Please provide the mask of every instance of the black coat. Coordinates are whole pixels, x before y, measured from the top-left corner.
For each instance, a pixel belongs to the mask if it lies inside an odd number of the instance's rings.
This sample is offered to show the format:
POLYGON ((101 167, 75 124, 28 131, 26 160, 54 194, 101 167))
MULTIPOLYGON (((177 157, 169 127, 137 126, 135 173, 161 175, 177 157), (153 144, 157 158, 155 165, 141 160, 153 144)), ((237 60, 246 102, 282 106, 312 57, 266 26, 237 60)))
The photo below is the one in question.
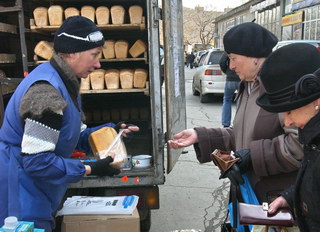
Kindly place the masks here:
POLYGON ((320 231, 320 113, 311 119, 303 129, 299 131, 299 136, 300 142, 304 144, 304 157, 297 179, 295 186, 285 191, 281 194, 287 201, 293 210, 301 232, 313 232, 320 231))
POLYGON ((226 52, 225 54, 225 51, 220 59, 219 63, 221 71, 225 73, 226 75, 226 80, 229 81, 240 81, 240 79, 238 75, 234 71, 229 68, 229 58, 226 52))

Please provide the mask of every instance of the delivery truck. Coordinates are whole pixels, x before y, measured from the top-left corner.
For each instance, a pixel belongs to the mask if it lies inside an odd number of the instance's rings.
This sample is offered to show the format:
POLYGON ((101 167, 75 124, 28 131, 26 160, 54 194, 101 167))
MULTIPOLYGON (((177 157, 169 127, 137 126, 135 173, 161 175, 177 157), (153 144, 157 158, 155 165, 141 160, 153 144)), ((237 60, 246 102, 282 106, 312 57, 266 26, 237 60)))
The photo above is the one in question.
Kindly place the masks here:
POLYGON ((133 194, 139 196, 138 208, 141 222, 141 231, 149 231, 151 220, 150 210, 159 209, 159 202, 160 198, 158 186, 165 183, 165 174, 170 173, 181 152, 180 150, 170 150, 166 145, 166 141, 173 135, 186 127, 186 120, 183 45, 182 4, 181 0, 164 0, 160 2, 156 0, 96 0, 92 1, 78 0, 3 0, 0 4, 0 35, 1 39, 0 50, 0 119, 2 123, 5 107, 17 84, 31 72, 37 65, 50 59, 50 49, 54 34, 63 20, 71 14, 78 14, 90 18, 100 27, 108 44, 101 55, 101 71, 107 82, 107 73, 114 76, 123 74, 119 81, 118 87, 111 88, 109 83, 104 82, 98 88, 95 83, 82 83, 81 93, 83 110, 86 116, 85 123, 90 127, 109 122, 117 122, 121 121, 139 126, 141 130, 124 140, 129 158, 138 155, 151 155, 150 165, 139 167, 130 165, 117 176, 113 177, 102 177, 89 176, 77 183, 70 185, 66 196, 77 195, 104 196, 129 195, 133 194), (145 79, 139 84, 134 83, 135 73, 142 70, 145 79), (131 81, 129 86, 121 82, 123 78, 131 81), (161 61, 162 55, 165 61, 163 68, 161 61))

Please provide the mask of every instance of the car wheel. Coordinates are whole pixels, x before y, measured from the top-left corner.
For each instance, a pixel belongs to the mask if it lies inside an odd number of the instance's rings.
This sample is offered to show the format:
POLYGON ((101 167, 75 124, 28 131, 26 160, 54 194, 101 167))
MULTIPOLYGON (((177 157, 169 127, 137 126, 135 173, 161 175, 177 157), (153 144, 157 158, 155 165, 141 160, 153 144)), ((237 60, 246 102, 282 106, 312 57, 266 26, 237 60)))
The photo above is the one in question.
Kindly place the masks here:
POLYGON ((208 103, 209 101, 209 96, 211 95, 207 94, 203 95, 201 85, 200 87, 200 102, 203 103, 208 103))
POLYGON ((195 89, 195 85, 193 80, 192 85, 192 92, 194 96, 198 96, 199 94, 199 92, 195 89))

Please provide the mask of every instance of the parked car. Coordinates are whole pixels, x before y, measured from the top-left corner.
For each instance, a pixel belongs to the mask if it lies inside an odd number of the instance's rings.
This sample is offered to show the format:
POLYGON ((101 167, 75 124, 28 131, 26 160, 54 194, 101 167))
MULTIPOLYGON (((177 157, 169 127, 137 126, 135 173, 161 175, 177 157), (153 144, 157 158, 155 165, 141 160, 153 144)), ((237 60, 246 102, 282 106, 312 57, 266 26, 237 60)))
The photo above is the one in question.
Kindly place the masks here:
POLYGON ((195 58, 193 63, 193 67, 198 67, 199 65, 200 60, 201 56, 207 52, 207 50, 201 50, 197 52, 196 51, 195 58))
POLYGON ((209 101, 210 95, 214 94, 219 95, 223 95, 225 86, 226 79, 226 75, 221 71, 219 63, 221 57, 224 51, 219 49, 213 49, 215 50, 210 50, 205 53, 201 58, 199 63, 199 67, 197 68, 195 73, 193 77, 192 89, 193 95, 200 95, 200 102, 205 103, 209 101))
POLYGON ((286 40, 282 41, 279 41, 275 47, 272 49, 275 50, 283 46, 294 43, 306 43, 310 44, 314 46, 320 51, 320 40, 286 40))

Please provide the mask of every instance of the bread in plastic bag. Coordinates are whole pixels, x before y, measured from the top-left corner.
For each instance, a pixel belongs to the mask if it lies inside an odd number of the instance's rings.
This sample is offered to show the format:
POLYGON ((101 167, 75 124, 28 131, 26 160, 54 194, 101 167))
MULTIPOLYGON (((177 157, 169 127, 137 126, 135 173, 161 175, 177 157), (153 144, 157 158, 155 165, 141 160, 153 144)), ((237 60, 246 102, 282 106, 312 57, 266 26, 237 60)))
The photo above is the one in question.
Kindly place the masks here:
POLYGON ((92 151, 95 156, 99 155, 98 154, 98 152, 102 151, 107 150, 112 143, 115 138, 116 138, 118 133, 117 132, 114 128, 110 127, 104 127, 92 132, 89 136, 89 143, 92 151))
POLYGON ((127 152, 122 136, 123 130, 120 130, 118 134, 114 139, 108 149, 98 152, 98 155, 100 159, 106 158, 108 156, 112 156, 114 161, 111 163, 109 164, 113 167, 118 169, 122 169, 127 162, 128 161, 127 152))

